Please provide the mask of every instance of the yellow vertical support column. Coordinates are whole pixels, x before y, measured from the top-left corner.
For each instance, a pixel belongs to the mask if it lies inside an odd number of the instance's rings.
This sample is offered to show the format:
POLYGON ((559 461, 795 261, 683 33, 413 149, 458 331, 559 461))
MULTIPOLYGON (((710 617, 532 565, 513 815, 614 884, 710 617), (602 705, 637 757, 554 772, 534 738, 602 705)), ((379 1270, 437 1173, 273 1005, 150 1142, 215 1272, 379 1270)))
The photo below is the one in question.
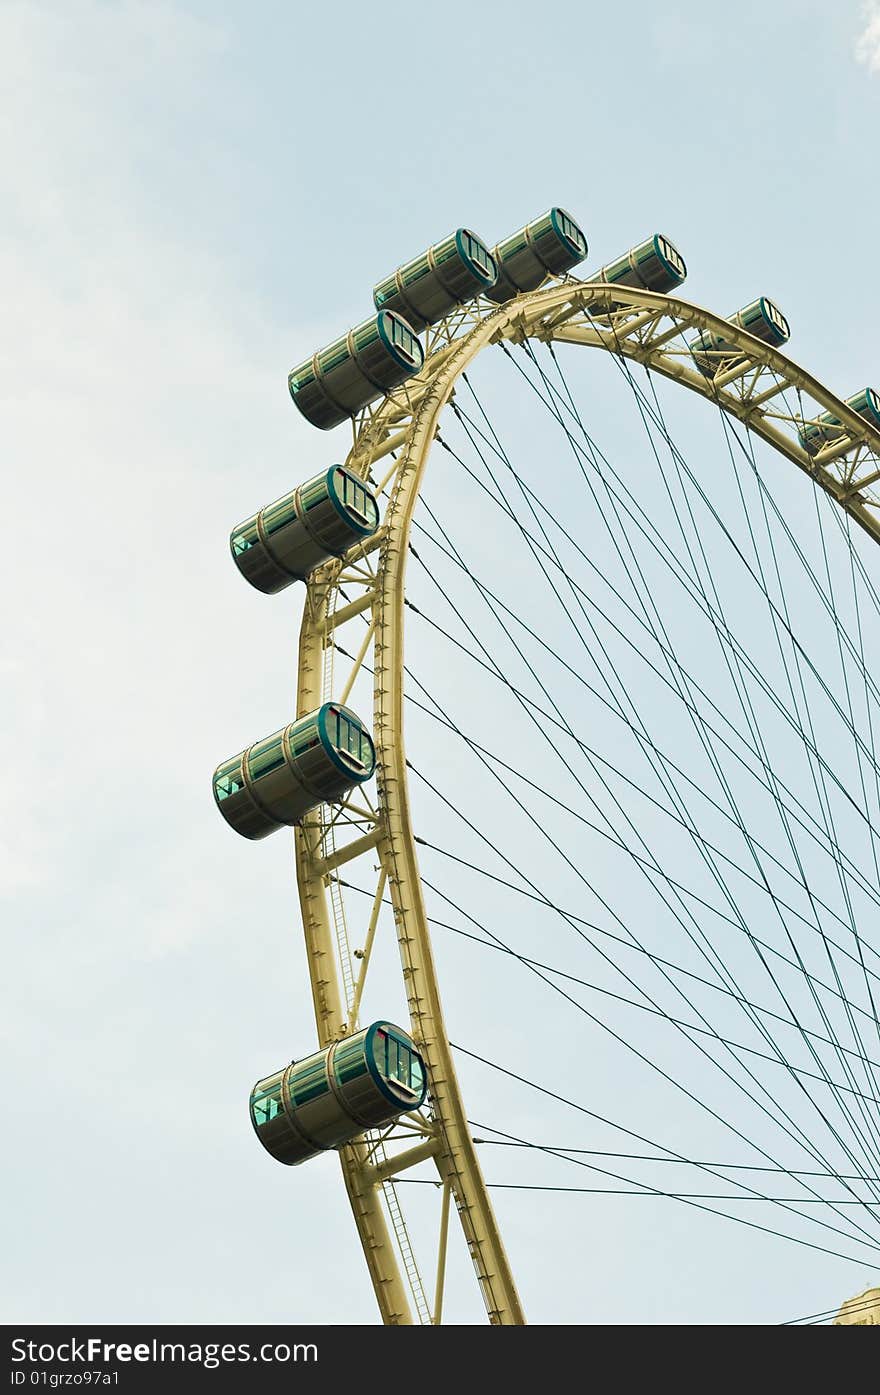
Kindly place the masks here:
POLYGON ((493 1324, 523 1324, 525 1318, 469 1130, 445 1028, 410 819, 403 724, 404 603, 406 562, 412 517, 439 414, 464 363, 488 339, 490 330, 484 323, 465 337, 443 364, 419 404, 385 518, 386 535, 380 554, 375 606, 375 736, 379 762, 380 800, 384 815, 381 848, 392 900, 414 1037, 428 1064, 431 1095, 441 1140, 436 1166, 454 1198, 490 1320, 493 1324))
MULTIPOLYGON (((329 922, 326 897, 314 865, 319 854, 317 816, 311 814, 294 833, 298 885, 310 977, 320 1046, 324 1046, 342 1036, 347 1014, 343 1006, 332 931, 329 922)), ((364 1176, 367 1148, 365 1142, 355 1142, 339 1149, 343 1176, 383 1322, 388 1325, 407 1325, 413 1321, 407 1294, 388 1229, 378 1187, 364 1176)), ((328 583, 321 573, 310 581, 300 637, 297 716, 301 716, 321 705, 322 621, 326 611, 328 583)))

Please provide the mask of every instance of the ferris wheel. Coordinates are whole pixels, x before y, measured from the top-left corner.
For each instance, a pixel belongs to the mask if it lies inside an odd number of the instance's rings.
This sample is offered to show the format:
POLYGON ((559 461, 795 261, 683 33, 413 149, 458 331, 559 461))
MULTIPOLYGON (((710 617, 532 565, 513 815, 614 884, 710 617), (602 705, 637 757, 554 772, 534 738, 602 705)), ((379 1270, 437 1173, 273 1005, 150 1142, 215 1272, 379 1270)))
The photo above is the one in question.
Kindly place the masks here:
MULTIPOLYGON (((593 442, 561 365, 562 355, 598 348, 620 373, 642 420, 669 456, 660 473, 688 470, 666 423, 653 383, 667 379, 702 398, 731 424, 735 450, 757 437, 784 463, 783 492, 819 490, 832 504, 855 593, 878 599, 849 527, 880 542, 880 397, 870 386, 843 400, 783 354, 790 326, 777 304, 762 295, 726 318, 680 298, 686 262, 669 238, 657 233, 581 280, 572 273, 588 256, 586 236, 571 215, 555 207, 492 248, 462 228, 376 284, 373 315, 289 373, 290 394, 303 415, 321 430, 353 421, 349 455, 234 527, 229 542, 242 577, 267 594, 301 581, 305 587, 295 720, 220 764, 212 780, 218 809, 234 830, 253 840, 293 826, 297 878, 317 1030, 316 1049, 259 1080, 250 1099, 251 1122, 262 1145, 282 1163, 295 1164, 335 1149, 383 1323, 442 1322, 453 1211, 459 1222, 489 1323, 520 1324, 526 1318, 484 1177, 446 1026, 417 843, 405 726, 406 705, 426 692, 413 687, 405 653, 406 629, 420 614, 407 579, 410 558, 422 559, 418 509, 432 454, 468 467, 454 429, 487 469, 482 481, 555 590, 570 595, 586 623, 591 598, 560 562, 538 490, 517 471, 471 383, 481 360, 503 354, 522 393, 537 395, 582 470, 600 468, 605 509, 642 537, 688 593, 742 674, 773 704, 773 684, 734 638, 703 575, 697 522, 675 550, 657 541, 652 514, 593 442), (432 1253, 417 1253, 402 1196, 408 1173, 433 1167, 437 1197, 432 1253), (407 1012, 366 1018, 363 1005, 386 991, 389 957, 371 979, 392 935, 399 951, 398 999, 407 1012), (372 689, 372 714, 361 704, 372 689)), ((864 979, 865 1003, 839 988, 858 1041, 874 1007, 874 962, 866 959, 860 900, 874 905, 875 885, 844 849, 832 770, 812 727, 806 758, 821 779, 816 817, 791 793, 755 736, 753 771, 784 812, 836 861, 853 934, 841 951, 864 979)), ((843 1067, 841 1118, 828 1125, 846 1158, 879 1156, 872 1056, 848 1049, 828 1026, 843 1067)), ((863 821, 874 847, 874 706, 878 695, 865 659, 864 635, 847 633, 835 610, 833 621, 845 679, 850 664, 864 677, 864 706, 872 739, 854 732, 863 821)), ((502 597, 474 575, 435 514, 427 536, 500 615, 502 597)), ((764 586, 773 633, 797 645, 785 604, 764 586)), ((542 732, 576 736, 545 684, 542 732)), ((675 677, 690 720, 703 721, 700 687, 675 677)), ((762 879, 768 854, 756 828, 740 830, 762 879)), ((673 805, 704 862, 709 842, 688 812, 673 805)), ((810 883, 808 899, 825 943, 826 906, 810 883)), ((687 478, 711 511, 710 481, 687 478)), ((668 669, 676 647, 664 630, 659 650, 668 669)), ((580 662, 569 654, 566 682, 583 682, 580 662)), ((760 566, 727 534, 753 579, 760 566)), ((459 790, 451 802, 468 821, 469 792, 459 790)), ((522 692, 500 671, 492 673, 525 708, 522 692)), ((640 750, 654 760, 655 740, 639 728, 640 750)), ((783 943, 756 954, 802 957, 783 943)), ((444 703, 432 714, 461 736, 444 703)), ((712 969, 733 997, 728 963, 712 969)), ((530 643, 549 649, 548 634, 532 629, 530 643)), ((511 612, 500 624, 511 632, 523 618, 511 612)), ((872 1218, 875 1192, 858 1197, 872 1218)), ((803 973, 815 997, 818 969, 803 973)), ((495 760, 471 740, 487 769, 495 760)), ((433 790, 431 768, 417 775, 433 790)))

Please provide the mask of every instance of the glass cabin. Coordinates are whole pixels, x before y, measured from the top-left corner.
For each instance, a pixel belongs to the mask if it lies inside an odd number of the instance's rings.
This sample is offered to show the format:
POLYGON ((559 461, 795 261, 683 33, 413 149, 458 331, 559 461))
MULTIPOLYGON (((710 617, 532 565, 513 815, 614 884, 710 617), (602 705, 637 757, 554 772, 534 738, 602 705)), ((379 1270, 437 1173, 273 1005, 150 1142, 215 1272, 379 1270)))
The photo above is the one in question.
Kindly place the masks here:
POLYGON ((496 246, 492 254, 499 268, 498 281, 484 292, 488 298, 500 304, 521 293, 536 289, 550 276, 560 276, 586 258, 588 246, 585 234, 568 212, 558 207, 553 207, 496 246))
MULTIPOLYGON (((762 296, 727 318, 730 322, 773 347, 778 347, 790 338, 789 323, 777 305, 768 298, 762 296)), ((690 342, 690 349, 694 363, 705 376, 714 376, 722 362, 728 368, 731 362, 743 357, 742 350, 722 335, 709 331, 703 331, 690 342)))
POLYGON ((678 288, 686 279, 687 269, 684 259, 671 241, 662 234, 656 233, 588 277, 589 282, 600 281, 639 288, 666 294, 678 288))
POLYGON ((389 309, 381 309, 378 314, 362 323, 293 369, 288 376, 289 391, 297 407, 310 422, 321 429, 329 429, 352 417, 365 406, 390 392, 421 369, 424 359, 424 349, 406 320, 389 309))
MULTIPOLYGON (((839 418, 832 413, 828 412, 804 424, 799 434, 800 444, 810 454, 815 454, 845 434, 839 418)), ((880 394, 872 388, 867 388, 846 399, 846 405, 880 431, 880 394)))
POLYGON ((372 492, 357 476, 343 466, 334 465, 239 524, 230 534, 230 550, 239 571, 255 588, 267 594, 277 593, 297 580, 305 580, 311 571, 333 557, 341 557, 353 546, 375 533, 379 519, 378 505, 372 492))
POLYGON ((372 294, 377 309, 387 308, 403 315, 417 332, 442 319, 459 306, 473 299, 495 284, 498 270, 493 256, 484 242, 470 230, 460 228, 378 283, 372 294))
POLYGON ((282 827, 298 824, 306 813, 323 803, 339 803, 354 787, 372 778, 376 763, 375 748, 371 736, 354 712, 338 703, 328 703, 220 764, 213 775, 213 790, 218 809, 231 828, 243 836, 256 841, 282 827))
POLYGON ((420 1108, 426 1096, 427 1076, 425 1063, 407 1032, 388 1022, 380 1021, 257 1082, 250 1095, 250 1117, 258 1139, 271 1155, 286 1165, 296 1165, 324 1151, 336 1149, 371 1128, 387 1126, 402 1115, 420 1108))

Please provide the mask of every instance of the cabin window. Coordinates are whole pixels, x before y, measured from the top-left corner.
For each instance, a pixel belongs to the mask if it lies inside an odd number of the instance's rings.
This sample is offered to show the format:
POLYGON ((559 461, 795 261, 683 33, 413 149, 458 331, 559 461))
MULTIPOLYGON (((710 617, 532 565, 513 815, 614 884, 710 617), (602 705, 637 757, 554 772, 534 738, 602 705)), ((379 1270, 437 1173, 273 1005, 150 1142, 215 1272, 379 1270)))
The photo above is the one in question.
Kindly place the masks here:
POLYGON ((400 282, 405 286, 409 286, 428 275, 432 271, 427 252, 402 268, 399 274, 400 282))
POLYGON ((665 237, 658 236, 658 242, 661 253, 669 264, 679 275, 683 275, 684 271, 684 265, 682 259, 665 237))
POLYGON ((326 718, 326 727, 328 739, 333 747, 337 747, 339 743, 339 715, 336 709, 331 708, 327 713, 326 718))
POLYGON ((298 757, 308 750, 320 745, 319 738, 316 736, 311 739, 300 744, 292 748, 292 753, 294 757, 298 757))
POLYGON ((308 384, 315 381, 315 374, 312 361, 310 359, 290 372, 289 379, 289 384, 292 391, 294 392, 298 391, 308 384))
POLYGON ((539 240, 548 234, 555 235, 552 214, 549 213, 541 218, 534 221, 530 226, 533 239, 539 240))
POLYGON ((370 738, 361 725, 350 720, 345 714, 334 709, 330 709, 327 718, 327 731, 330 742, 339 752, 348 752, 367 769, 371 769, 373 764, 373 752, 370 738))
POLYGON ((361 353, 375 343, 378 337, 378 331, 376 320, 370 320, 356 327, 352 332, 352 342, 356 353, 361 353))
POLYGON ((303 511, 307 511, 327 498, 327 491, 324 474, 307 482, 299 488, 300 504, 303 511))
POLYGON ((327 1079, 325 1065, 326 1057, 322 1054, 300 1065, 291 1074, 289 1085, 291 1098, 296 1106, 301 1106, 327 1092, 330 1087, 327 1079))
MULTIPOLYGON (((264 1089, 257 1088, 252 1097, 251 1105, 254 1121, 257 1127, 268 1124, 278 1115, 284 1112, 281 1094, 281 1077, 276 1077, 273 1083, 264 1089)), ((264 1081, 259 1083, 264 1086, 264 1081)))
POLYGON ((302 742, 305 738, 310 737, 315 734, 316 725, 313 716, 307 716, 291 724, 288 730, 288 741, 292 750, 296 742, 302 742))
POLYGON ((334 1055, 334 1070, 337 1081, 341 1086, 367 1073, 367 1065, 363 1045, 363 1038, 359 1040, 340 1045, 334 1055))
POLYGON ((375 526, 378 520, 378 510, 373 498, 362 484, 355 480, 350 480, 351 490, 346 495, 346 501, 353 513, 367 525, 375 526))
POLYGON ((502 244, 499 245, 498 250, 499 257, 504 261, 527 249, 530 246, 524 229, 522 232, 508 239, 502 244))
POLYGON ((346 340, 341 340, 337 344, 332 345, 319 356, 320 371, 325 374, 331 371, 350 357, 350 351, 346 340))
POLYGON ((462 242, 467 255, 475 267, 486 276, 491 276, 492 272, 489 250, 474 236, 466 230, 462 234, 462 242))
POLYGON ((257 544, 259 537, 256 526, 256 519, 254 518, 245 523, 232 537, 231 544, 233 555, 238 556, 257 544))
POLYGON ((339 713, 337 718, 338 730, 337 744, 340 750, 347 751, 359 759, 359 742, 357 730, 344 714, 339 713))
POLYGON ((267 534, 271 535, 294 520, 296 516, 294 497, 291 493, 263 510, 262 517, 263 526, 267 534))
POLYGON ((418 341, 405 322, 399 317, 395 315, 392 319, 391 332, 392 343, 396 344, 413 362, 418 356, 418 341))
POLYGON ((378 509, 372 496, 363 483, 355 476, 341 468, 337 468, 334 477, 335 488, 340 501, 346 507, 363 523, 375 527, 378 520, 378 509))
POLYGON ((454 234, 439 243, 433 248, 434 260, 435 265, 441 265, 452 258, 459 258, 460 256, 456 237, 454 234))
POLYGON ((216 773, 214 783, 217 799, 220 801, 237 793, 244 788, 244 780, 241 771, 240 757, 225 763, 216 773))
POLYGON ((410 1052, 409 1074, 410 1078, 410 1088, 416 1093, 421 1095, 423 1091, 425 1083, 425 1075, 423 1065, 421 1059, 415 1052, 410 1052))
POLYGON ((559 226, 563 234, 578 252, 582 254, 586 253, 586 243, 580 228, 561 209, 557 214, 559 226))
POLYGON ((265 776, 284 765, 285 761, 282 740, 282 733, 278 732, 273 736, 268 738, 252 747, 248 755, 248 765, 249 773, 252 779, 258 779, 265 776))
POLYGON ((631 268, 629 254, 624 255, 604 268, 604 276, 607 281, 613 283, 622 280, 631 273, 631 268))
POLYGON ((380 1029, 377 1033, 375 1048, 377 1063, 388 1079, 396 1081, 407 1090, 420 1095, 424 1081, 424 1076, 421 1063, 411 1046, 396 1036, 380 1029))

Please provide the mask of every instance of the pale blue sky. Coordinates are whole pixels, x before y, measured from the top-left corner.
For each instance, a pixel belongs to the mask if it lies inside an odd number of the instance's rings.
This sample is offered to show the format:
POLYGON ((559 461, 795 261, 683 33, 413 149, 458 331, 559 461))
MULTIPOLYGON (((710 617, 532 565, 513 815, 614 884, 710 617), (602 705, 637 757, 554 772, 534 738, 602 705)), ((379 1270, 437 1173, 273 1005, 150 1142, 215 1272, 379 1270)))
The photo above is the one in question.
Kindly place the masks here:
MULTIPOLYGON (((307 427, 287 398, 286 372, 297 359, 369 313, 371 287, 385 272, 462 223, 494 242, 552 203, 566 205, 586 228, 593 266, 660 228, 688 258, 687 296, 725 314, 762 292, 776 297, 793 324, 792 356, 841 394, 878 382, 875 153, 880 129, 880 6, 815 0, 620 6, 476 3, 452 18, 406 4, 306 6, 10 1, 0 4, 3 451, 6 528, 1 700, 7 741, 0 879, 8 967, 2 1023, 9 1132, 3 1190, 12 1203, 1 1295, 5 1321, 374 1322, 376 1309, 333 1157, 288 1173, 260 1154, 246 1116, 251 1081, 312 1045, 313 1031, 289 842, 283 834, 255 848, 233 838, 213 809, 207 782, 217 761, 292 715, 301 591, 266 601, 241 583, 225 549, 230 526, 346 450, 346 428, 324 436, 307 427)), ((830 1307, 876 1273, 653 1199, 504 1195, 498 1211, 531 1320, 631 1322, 635 1288, 645 1322, 777 1321, 830 1307)), ((517 1043, 556 1027, 554 1005, 464 948, 437 945, 453 1040, 529 1073, 517 1043)), ((608 1047, 559 1018, 567 1050, 587 1054, 577 1098, 656 1138, 676 1111, 608 1047)), ((462 1062, 467 1106, 480 1122, 571 1146, 614 1148, 570 1114, 546 1112, 462 1062)), ((669 404, 696 460, 716 466, 719 428, 690 402, 669 404)), ((523 911, 450 874, 448 886, 527 937, 523 911)), ((608 406, 603 444, 635 459, 645 442, 608 406)), ((413 637, 420 674, 442 677, 446 653, 413 637)), ((427 492, 450 517, 460 488, 443 475, 427 492)), ((721 1147, 691 1120, 675 1147, 721 1147)), ((441 844, 450 822, 419 805, 441 844)), ((498 412, 520 413, 509 378, 498 412)), ((454 1320, 479 1317, 468 1288, 454 1320)), ((449 756, 446 789, 468 774, 449 756)), ((502 1159, 485 1157, 486 1175, 502 1178, 502 1159)))

